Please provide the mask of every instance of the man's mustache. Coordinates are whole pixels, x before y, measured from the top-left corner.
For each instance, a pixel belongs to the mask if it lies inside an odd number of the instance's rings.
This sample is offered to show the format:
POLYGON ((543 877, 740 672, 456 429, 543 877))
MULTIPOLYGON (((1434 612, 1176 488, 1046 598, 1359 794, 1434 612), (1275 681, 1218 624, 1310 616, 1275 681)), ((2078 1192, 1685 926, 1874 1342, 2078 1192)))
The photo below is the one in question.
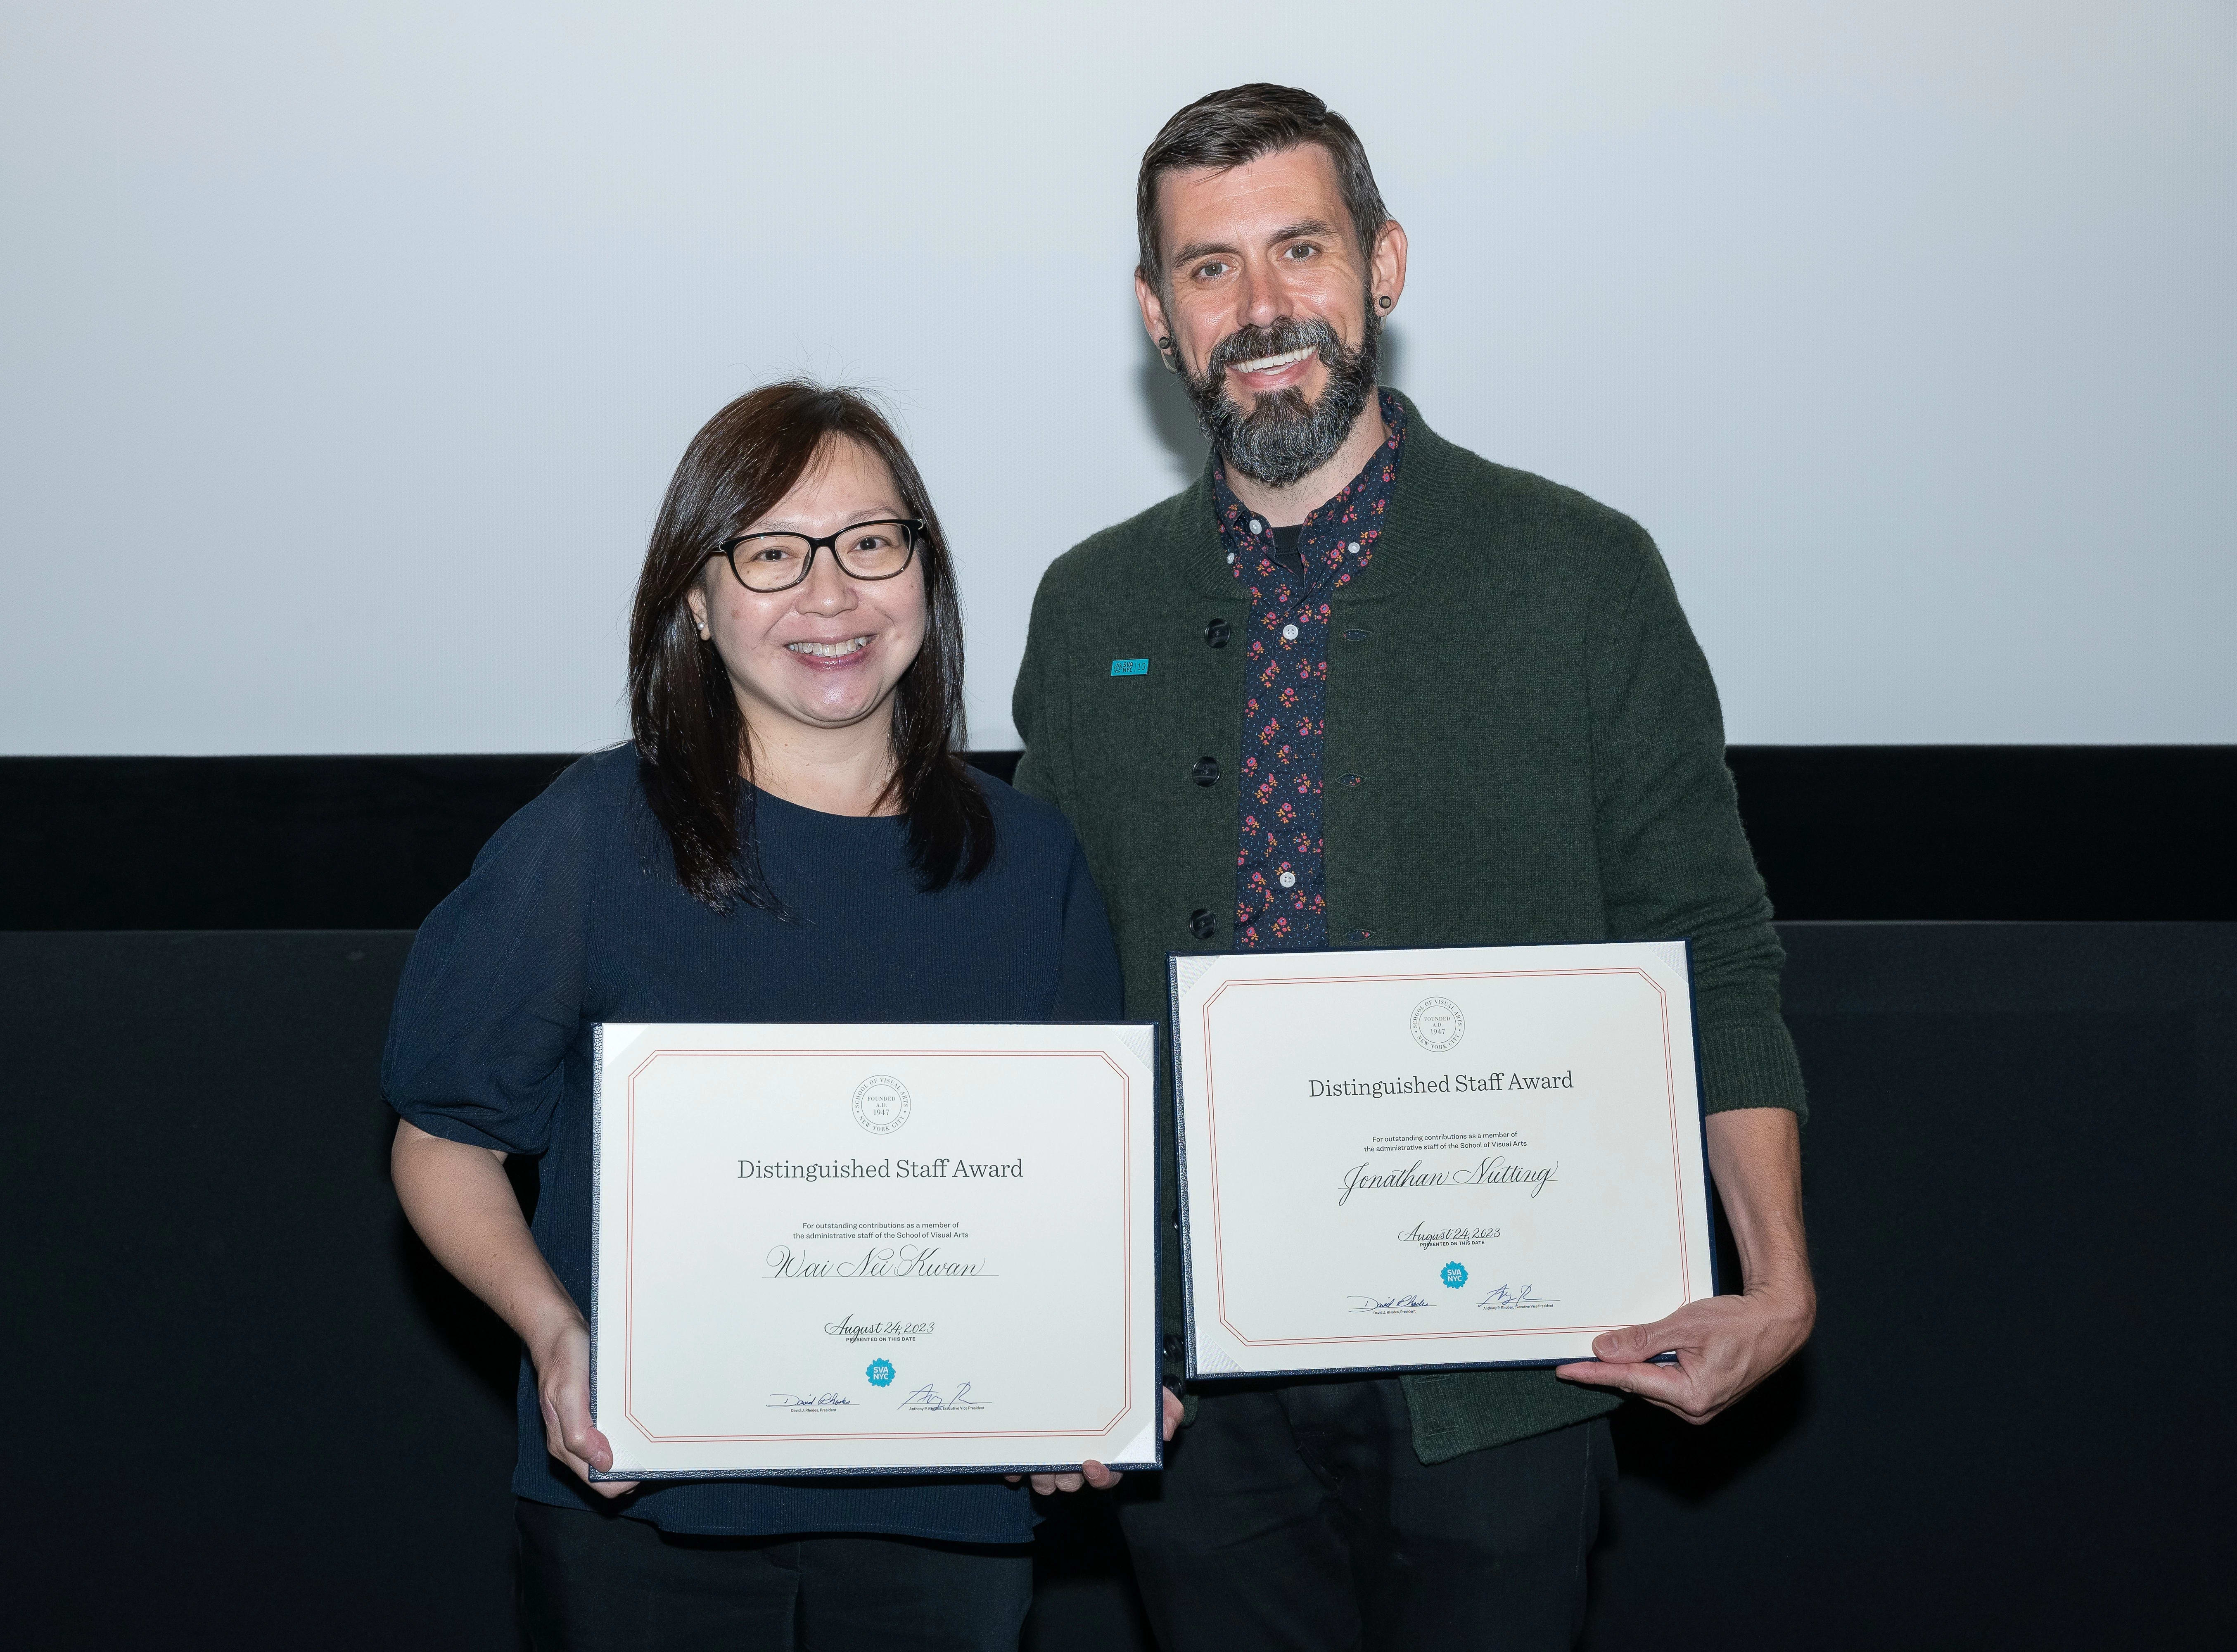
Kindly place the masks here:
POLYGON ((1306 347, 1315 348, 1330 366, 1344 354, 1343 343, 1333 327, 1324 320, 1301 320, 1286 317, 1269 326, 1248 326, 1228 335, 1215 347, 1207 360, 1207 374, 1217 374, 1245 361, 1306 347))

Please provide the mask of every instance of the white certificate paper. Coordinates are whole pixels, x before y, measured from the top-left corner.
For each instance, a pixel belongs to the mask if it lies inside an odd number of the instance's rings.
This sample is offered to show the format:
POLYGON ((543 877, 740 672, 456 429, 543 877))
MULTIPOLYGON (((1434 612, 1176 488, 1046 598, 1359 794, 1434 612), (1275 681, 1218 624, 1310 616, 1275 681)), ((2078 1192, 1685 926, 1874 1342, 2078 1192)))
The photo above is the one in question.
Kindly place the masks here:
POLYGON ((606 1025, 598 1028, 594 1110, 593 1421, 614 1449, 610 1478, 956 1472, 1160 1463, 1153 1173, 1154 1029, 1147 1025, 606 1025))
POLYGON ((1715 1289, 1686 943, 1673 942, 1172 956, 1171 964, 1183 1182, 1189 1372, 1202 1377, 1545 1364, 1591 1358, 1591 1339, 1607 1329, 1654 1320, 1715 1289))

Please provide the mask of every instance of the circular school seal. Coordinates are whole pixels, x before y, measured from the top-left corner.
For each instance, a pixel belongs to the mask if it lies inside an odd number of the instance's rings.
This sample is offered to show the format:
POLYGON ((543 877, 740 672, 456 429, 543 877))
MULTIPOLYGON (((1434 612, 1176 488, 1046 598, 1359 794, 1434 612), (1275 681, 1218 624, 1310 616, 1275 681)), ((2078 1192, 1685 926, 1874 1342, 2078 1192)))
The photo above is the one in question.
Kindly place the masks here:
POLYGON ((1450 1261, 1444 1265, 1440 1272, 1441 1280, 1447 1288, 1458 1289, 1466 1284, 1468 1276, 1466 1267, 1458 1261, 1450 1261))
POLYGON ((866 1378, 872 1385, 881 1388, 889 1387, 894 1380, 896 1373, 894 1365, 882 1357, 872 1361, 865 1369, 866 1378))
POLYGON ((1459 1008, 1448 999, 1433 996, 1420 1002, 1412 1012, 1409 1027, 1414 1039, 1423 1048, 1435 1053, 1451 1049, 1462 1041, 1465 1028, 1465 1020, 1459 1008))
POLYGON ((909 1118, 912 1107, 910 1093, 896 1078, 881 1074, 867 1079, 855 1089, 852 1100, 853 1113, 861 1127, 874 1134, 889 1134, 898 1130, 909 1118))

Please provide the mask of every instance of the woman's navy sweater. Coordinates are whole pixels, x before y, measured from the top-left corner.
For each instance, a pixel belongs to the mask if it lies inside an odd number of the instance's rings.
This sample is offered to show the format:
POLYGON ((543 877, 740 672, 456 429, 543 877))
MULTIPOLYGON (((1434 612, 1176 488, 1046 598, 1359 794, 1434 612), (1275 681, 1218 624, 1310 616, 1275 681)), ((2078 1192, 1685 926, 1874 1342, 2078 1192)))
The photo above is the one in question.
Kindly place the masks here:
MULTIPOLYGON (((596 1022, 835 1022, 1112 1021, 1120 1019, 1121 977, 1105 911, 1069 826, 1054 809, 979 776, 996 824, 997 854, 981 876, 927 895, 909 862, 905 818, 833 816, 754 794, 762 868, 789 917, 742 906, 720 915, 687 895, 639 784, 633 747, 584 757, 495 834, 464 882, 420 928, 399 988, 383 1064, 384 1094, 398 1113, 432 1135, 541 1160, 532 1236, 562 1283, 586 1312, 590 1304, 591 1029, 596 1022)), ((622 1510, 680 1533, 874 1532, 983 1543, 1026 1541, 1033 1522, 1026 1493, 996 1478, 649 1482, 622 1510)), ((589 1509, 604 1503, 546 1453, 533 1371, 523 1358, 518 1391, 517 1493, 544 1503, 589 1509)))

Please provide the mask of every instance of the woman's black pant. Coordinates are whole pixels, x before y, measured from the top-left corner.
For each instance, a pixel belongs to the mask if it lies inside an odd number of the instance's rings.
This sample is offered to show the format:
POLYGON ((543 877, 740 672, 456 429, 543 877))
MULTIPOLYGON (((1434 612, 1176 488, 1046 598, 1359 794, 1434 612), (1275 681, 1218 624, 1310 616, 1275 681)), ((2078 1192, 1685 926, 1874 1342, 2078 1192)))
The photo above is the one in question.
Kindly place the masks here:
POLYGON ((816 1536, 771 1538, 676 1536, 627 1517, 556 1508, 521 1498, 516 1503, 522 1620, 536 1652, 1015 1652, 1032 1591, 1031 1546, 952 1543, 874 1536, 816 1536))

